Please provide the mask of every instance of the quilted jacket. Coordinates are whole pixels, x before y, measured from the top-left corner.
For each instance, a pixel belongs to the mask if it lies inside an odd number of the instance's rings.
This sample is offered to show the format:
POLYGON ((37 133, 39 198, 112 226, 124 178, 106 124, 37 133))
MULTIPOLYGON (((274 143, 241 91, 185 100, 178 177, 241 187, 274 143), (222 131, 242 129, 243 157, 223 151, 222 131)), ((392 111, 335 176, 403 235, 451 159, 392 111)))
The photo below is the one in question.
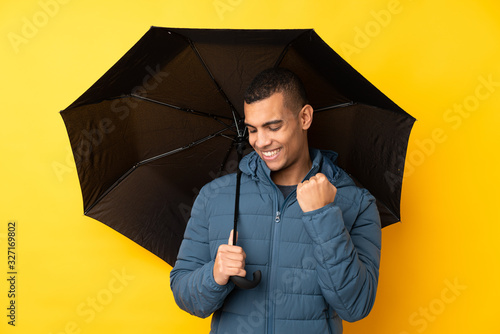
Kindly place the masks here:
POLYGON ((338 189, 334 202, 314 211, 303 213, 296 199, 295 191, 285 198, 271 179, 269 169, 255 152, 244 157, 239 166, 242 171, 238 244, 247 254, 245 267, 249 280, 253 271, 262 270, 262 281, 256 288, 248 290, 237 288, 230 280, 226 286, 219 286, 213 279, 213 265, 219 245, 227 242, 233 223, 236 174, 230 174, 214 180, 203 187, 195 201, 175 265, 171 272, 170 281, 176 303, 184 310, 199 317, 207 317, 213 314, 210 333, 342 333, 342 319, 350 322, 358 320, 368 315, 374 303, 377 289, 381 242, 380 220, 374 198, 367 190, 358 188, 347 174, 335 164, 337 153, 310 149, 312 167, 305 180, 319 172, 323 173, 338 189))

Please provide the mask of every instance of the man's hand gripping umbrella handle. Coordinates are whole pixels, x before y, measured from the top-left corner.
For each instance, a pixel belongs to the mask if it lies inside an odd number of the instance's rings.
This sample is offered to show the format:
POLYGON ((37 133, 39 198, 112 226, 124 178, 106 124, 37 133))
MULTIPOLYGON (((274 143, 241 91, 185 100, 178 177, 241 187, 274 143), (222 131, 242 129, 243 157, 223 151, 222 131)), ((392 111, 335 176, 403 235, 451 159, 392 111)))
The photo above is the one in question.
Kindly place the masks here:
MULTIPOLYGON (((251 281, 244 277, 238 276, 231 276, 230 279, 235 285, 243 289, 251 289, 256 287, 260 283, 261 277, 261 271, 259 270, 253 273, 253 280, 251 281)), ((233 234, 233 245, 236 245, 237 239, 237 225, 239 210, 240 185, 241 181, 241 171, 238 167, 237 173, 237 177, 235 199, 234 221, 233 234)), ((240 163, 244 148, 244 138, 239 136, 237 142, 238 163, 240 163)))
POLYGON ((254 288, 260 283, 261 277, 261 271, 259 270, 253 273, 253 280, 251 281, 243 277, 237 276, 231 276, 230 279, 235 285, 243 289, 250 289, 254 288))
MULTIPOLYGON (((260 283, 261 277, 261 271, 259 270, 253 273, 253 280, 251 281, 245 278, 246 277, 236 276, 230 276, 230 280, 237 286, 243 289, 250 289, 254 288, 260 283)), ((237 238, 237 234, 236 231, 233 231, 233 236, 232 245, 236 245, 237 238)), ((236 222, 235 224, 235 229, 236 227, 236 222)))

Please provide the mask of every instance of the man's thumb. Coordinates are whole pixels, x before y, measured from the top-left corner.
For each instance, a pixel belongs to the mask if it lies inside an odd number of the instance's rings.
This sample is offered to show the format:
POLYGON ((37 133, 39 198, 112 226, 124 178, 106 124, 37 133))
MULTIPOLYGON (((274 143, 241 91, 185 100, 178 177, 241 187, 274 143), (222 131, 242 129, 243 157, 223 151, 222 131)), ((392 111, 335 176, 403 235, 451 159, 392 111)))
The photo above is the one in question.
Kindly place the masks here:
MULTIPOLYGON (((233 240, 233 234, 234 230, 231 230, 228 242, 228 245, 234 245, 233 240)), ((236 241, 238 237, 238 231, 236 234, 236 241)))

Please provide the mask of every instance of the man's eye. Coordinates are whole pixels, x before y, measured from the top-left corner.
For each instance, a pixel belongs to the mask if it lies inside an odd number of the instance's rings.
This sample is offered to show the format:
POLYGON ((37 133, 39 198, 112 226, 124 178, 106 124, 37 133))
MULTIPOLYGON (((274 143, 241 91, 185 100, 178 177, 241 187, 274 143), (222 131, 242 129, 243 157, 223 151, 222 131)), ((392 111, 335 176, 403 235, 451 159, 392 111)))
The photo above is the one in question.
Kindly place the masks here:
POLYGON ((249 133, 255 133, 258 132, 254 129, 251 129, 251 131, 249 128, 249 133))
POLYGON ((282 127, 280 126, 278 127, 271 127, 269 128, 271 132, 272 131, 277 131, 282 127))

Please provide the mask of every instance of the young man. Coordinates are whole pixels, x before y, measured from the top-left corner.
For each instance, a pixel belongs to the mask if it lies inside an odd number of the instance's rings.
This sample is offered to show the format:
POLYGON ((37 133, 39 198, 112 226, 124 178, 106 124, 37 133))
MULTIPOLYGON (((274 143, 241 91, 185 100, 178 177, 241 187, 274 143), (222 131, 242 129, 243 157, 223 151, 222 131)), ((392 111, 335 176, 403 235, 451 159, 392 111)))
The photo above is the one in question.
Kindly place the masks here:
POLYGON ((345 172, 335 165, 336 153, 308 148, 307 133, 313 118, 313 108, 308 104, 302 84, 296 75, 282 68, 273 68, 260 73, 249 86, 245 95, 245 122, 249 132, 249 141, 255 151, 243 158, 239 167, 242 171, 238 241, 238 246, 232 245, 232 219, 236 177, 231 174, 207 184, 196 199, 175 266, 171 273, 171 287, 178 306, 195 316, 206 317, 213 313, 211 333, 342 333, 342 320, 355 321, 365 317, 373 306, 377 288, 381 241, 380 220, 374 198, 364 189, 357 188, 345 172), (263 279, 255 289, 247 290, 238 288, 229 280, 230 276, 245 276, 261 269, 263 279))

